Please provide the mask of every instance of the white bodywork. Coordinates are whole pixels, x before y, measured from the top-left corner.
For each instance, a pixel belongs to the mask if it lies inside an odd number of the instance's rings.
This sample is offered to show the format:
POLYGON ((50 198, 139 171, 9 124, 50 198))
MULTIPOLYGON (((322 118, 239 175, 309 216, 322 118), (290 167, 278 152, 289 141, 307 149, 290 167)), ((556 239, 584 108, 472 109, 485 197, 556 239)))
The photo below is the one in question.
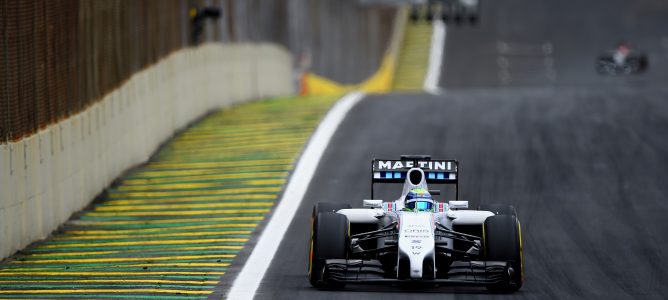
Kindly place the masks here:
MULTIPOLYGON (((423 268, 425 259, 428 258, 432 266, 432 270, 435 270, 435 248, 434 229, 433 214, 429 212, 399 212, 400 226, 398 242, 399 250, 398 260, 403 256, 408 257, 410 262, 410 279, 420 279, 424 277, 423 268)), ((430 277, 434 278, 436 274, 431 274, 430 277)), ((399 272, 399 267, 396 271, 399 272)))
MULTIPOLYGON (((434 279, 434 274, 424 274, 424 263, 427 258, 433 264, 435 260, 435 239, 434 235, 436 223, 452 230, 454 224, 468 225, 483 224, 486 218, 495 215, 489 211, 467 210, 457 210, 463 208, 468 208, 468 201, 455 200, 443 205, 443 211, 427 212, 407 211, 403 210, 405 196, 412 188, 419 188, 428 189, 423 170, 414 167, 407 172, 420 172, 422 180, 417 185, 406 178, 401 197, 389 205, 385 205, 381 208, 342 209, 336 212, 347 216, 349 222, 356 224, 365 223, 377 223, 380 218, 389 215, 398 218, 398 242, 399 254, 397 258, 407 257, 410 261, 410 279, 421 279, 427 276, 434 279)), ((373 207, 377 205, 377 200, 365 200, 366 207, 373 207)), ((453 243, 452 239, 447 239, 447 247, 452 249, 453 243)), ((437 202, 434 207, 439 207, 437 202)))
POLYGON ((378 219, 379 218, 385 215, 385 211, 382 209, 342 209, 336 212, 345 215, 350 223, 366 224, 371 223, 377 223, 378 219))

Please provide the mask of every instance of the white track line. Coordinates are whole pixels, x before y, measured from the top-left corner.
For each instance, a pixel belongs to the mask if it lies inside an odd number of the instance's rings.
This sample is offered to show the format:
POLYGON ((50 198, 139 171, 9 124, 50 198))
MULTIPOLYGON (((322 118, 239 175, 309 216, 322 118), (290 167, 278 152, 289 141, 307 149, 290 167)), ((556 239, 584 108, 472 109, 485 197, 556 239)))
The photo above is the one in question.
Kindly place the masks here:
POLYGON ((424 90, 430 93, 436 94, 440 94, 441 90, 439 87, 440 76, 446 37, 446 27, 444 22, 438 18, 433 21, 433 32, 431 42, 428 71, 424 84, 424 90))
POLYGON ((256 292, 296 212, 300 204, 318 164, 334 133, 347 114, 349 110, 366 95, 361 92, 353 92, 346 95, 337 102, 319 125, 301 156, 278 205, 243 268, 234 282, 228 294, 226 299, 252 299, 256 292))

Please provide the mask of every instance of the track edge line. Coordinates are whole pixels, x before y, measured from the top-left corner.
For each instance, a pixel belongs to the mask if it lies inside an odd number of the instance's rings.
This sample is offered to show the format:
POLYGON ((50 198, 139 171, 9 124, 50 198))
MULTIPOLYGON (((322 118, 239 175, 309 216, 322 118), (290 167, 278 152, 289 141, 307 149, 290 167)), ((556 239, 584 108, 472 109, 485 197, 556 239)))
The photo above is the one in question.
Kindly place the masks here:
POLYGON ((360 91, 354 91, 343 96, 327 114, 323 120, 318 126, 300 158, 281 198, 278 205, 239 274, 234 281, 230 290, 226 295, 226 299, 252 299, 255 295, 265 274, 268 269, 293 218, 304 196, 321 158, 335 132, 353 106, 362 100, 367 95, 360 91))

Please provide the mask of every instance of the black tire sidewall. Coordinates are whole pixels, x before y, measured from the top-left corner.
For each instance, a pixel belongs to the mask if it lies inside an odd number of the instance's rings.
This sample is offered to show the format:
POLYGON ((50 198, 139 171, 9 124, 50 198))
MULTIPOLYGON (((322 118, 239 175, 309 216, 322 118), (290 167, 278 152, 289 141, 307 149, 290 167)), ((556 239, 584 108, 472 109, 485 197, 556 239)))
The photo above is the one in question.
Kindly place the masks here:
POLYGON ((309 253, 309 281, 314 287, 323 288, 341 287, 341 284, 328 284, 324 282, 322 277, 324 269, 324 263, 326 259, 346 259, 349 240, 349 227, 347 217, 344 215, 332 212, 325 212, 317 214, 314 220, 312 229, 309 253))
POLYGON ((487 287, 494 290, 515 291, 520 289, 523 283, 524 269, 522 253, 521 232, 519 221, 515 216, 509 215, 496 215, 487 218, 484 223, 483 238, 483 248, 485 260, 492 261, 504 261, 509 262, 514 271, 512 279, 517 284, 512 286, 509 284, 495 285, 487 287))

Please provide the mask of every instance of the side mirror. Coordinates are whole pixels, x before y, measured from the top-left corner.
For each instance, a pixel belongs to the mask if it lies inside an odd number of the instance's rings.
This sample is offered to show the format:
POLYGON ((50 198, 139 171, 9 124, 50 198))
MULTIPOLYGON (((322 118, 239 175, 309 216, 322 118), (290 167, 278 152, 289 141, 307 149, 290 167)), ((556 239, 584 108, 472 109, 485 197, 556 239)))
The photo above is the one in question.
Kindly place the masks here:
POLYGON ((367 199, 363 200, 363 207, 368 208, 382 208, 382 206, 383 200, 365 200, 367 199))
POLYGON ((468 201, 460 200, 452 200, 448 202, 448 205, 450 209, 464 209, 468 208, 468 201))

